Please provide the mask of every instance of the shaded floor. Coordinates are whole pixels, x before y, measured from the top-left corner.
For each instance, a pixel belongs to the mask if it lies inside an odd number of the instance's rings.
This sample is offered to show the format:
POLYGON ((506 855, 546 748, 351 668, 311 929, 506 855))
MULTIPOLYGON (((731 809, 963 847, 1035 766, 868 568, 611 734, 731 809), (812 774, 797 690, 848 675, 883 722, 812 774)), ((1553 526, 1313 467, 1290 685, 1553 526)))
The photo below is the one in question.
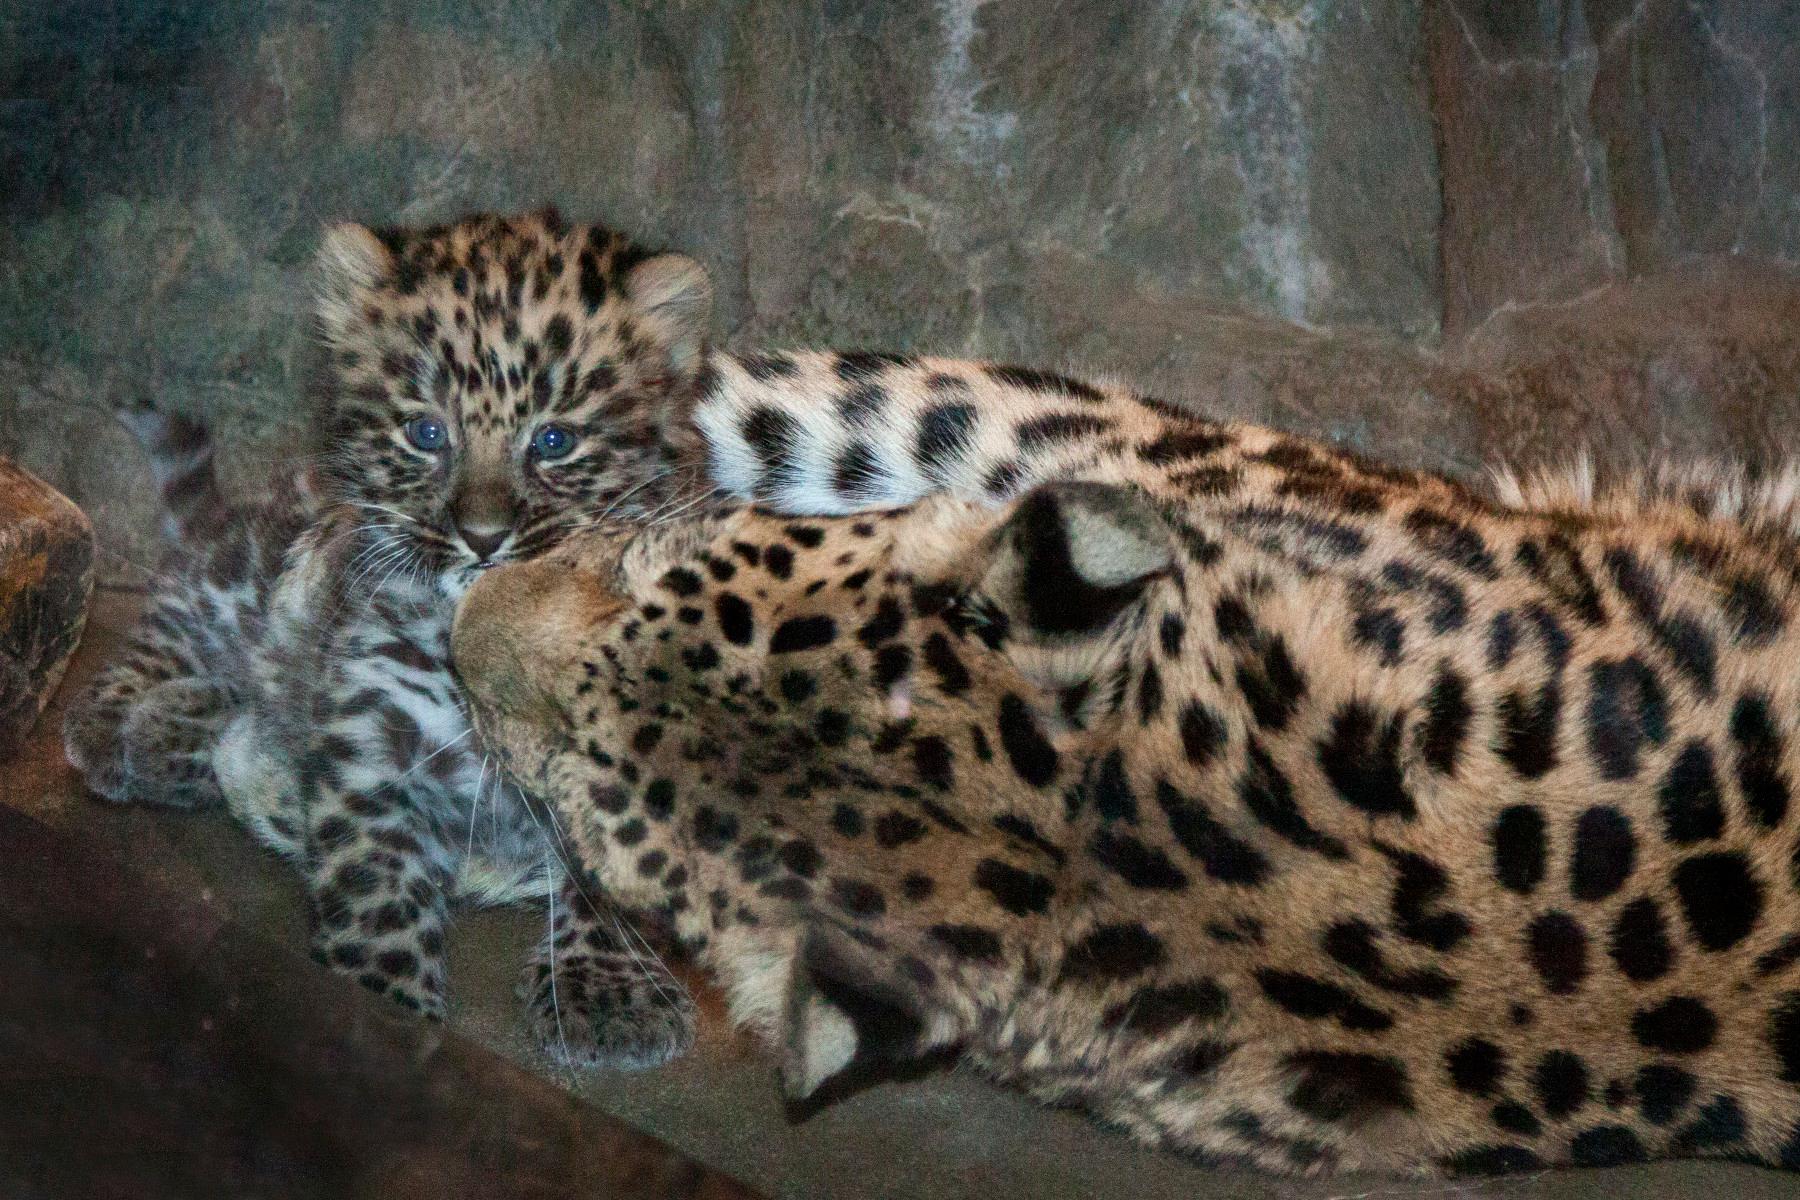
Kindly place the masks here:
MULTIPOLYGON (((555 1195, 552 1180, 567 1180, 569 1193, 609 1194, 598 1157, 643 1152, 618 1136, 593 1113, 611 1114, 670 1143, 686 1155, 777 1196, 919 1198, 985 1196, 1357 1200, 1455 1196, 1542 1200, 1645 1195, 1752 1200, 1800 1195, 1800 1179, 1746 1167, 1692 1163, 1451 1183, 1369 1178, 1304 1181, 1212 1172, 1134 1145, 1072 1114, 1046 1111, 963 1072, 872 1089, 795 1126, 785 1120, 769 1063, 748 1040, 727 1030, 716 997, 704 1001, 702 1041, 689 1057, 654 1073, 573 1075, 540 1058, 525 1043, 511 984, 544 919, 538 913, 510 910, 467 914, 451 936, 453 1008, 447 1037, 427 1039, 383 1032, 367 1061, 345 1051, 355 1040, 314 1039, 298 1050, 286 1045, 283 1029, 266 1030, 286 1062, 307 1053, 340 1055, 328 1067, 385 1112, 408 1085, 393 1080, 407 1049, 447 1055, 455 1071, 421 1078, 418 1087, 482 1089, 481 1094, 413 1098, 407 1154, 435 1144, 448 1149, 436 1160, 447 1181, 481 1153, 535 1181, 529 1195, 555 1195), (557 1093, 489 1065, 482 1045, 563 1085, 588 1103, 558 1108, 557 1093), (471 1141, 470 1122, 487 1122, 486 1143, 471 1141)), ((396 1028, 381 1001, 307 963, 301 890, 288 870, 260 851, 221 813, 183 814, 112 807, 87 798, 61 756, 54 706, 21 759, 0 769, 0 800, 126 862, 154 888, 169 890, 241 928, 226 940, 228 968, 246 973, 245 993, 265 996, 269 1021, 296 1008, 290 988, 358 1027, 396 1028)), ((104 594, 65 693, 109 653, 132 609, 130 597, 104 594)), ((6 1067, 0 1063, 0 1155, 20 1148, 21 1114, 7 1112, 6 1067)), ((282 1110, 280 1090, 253 1090, 266 1104, 250 1117, 275 1129, 305 1117, 282 1110)), ((661 1184, 665 1195, 724 1184, 680 1174, 661 1184)), ((371 1194, 459 1195, 456 1187, 394 1192, 363 1175, 371 1194)), ((188 1147, 231 1145, 208 1127, 195 1129, 188 1147)), ((70 989, 101 986, 71 958, 70 989)), ((343 1155, 379 1155, 375 1140, 342 1145, 343 1155)), ((46 1196, 134 1194, 96 1189, 45 1191, 46 1196)), ((196 1112, 196 1124, 226 1120, 227 1108, 196 1112)), ((16 852, 0 822, 0 863, 16 852)), ((268 1055, 249 1055, 244 1070, 267 1070, 268 1055)), ((69 1083, 53 1079, 45 1091, 60 1095, 69 1083)), ((6 893, 0 888, 0 932, 4 932, 6 893)))

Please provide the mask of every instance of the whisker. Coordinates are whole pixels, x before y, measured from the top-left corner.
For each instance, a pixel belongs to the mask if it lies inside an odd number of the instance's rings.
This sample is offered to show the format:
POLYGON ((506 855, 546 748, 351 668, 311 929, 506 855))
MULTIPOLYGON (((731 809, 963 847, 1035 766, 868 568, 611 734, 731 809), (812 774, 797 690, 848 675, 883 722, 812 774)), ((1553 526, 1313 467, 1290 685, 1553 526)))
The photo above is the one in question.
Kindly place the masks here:
POLYGON ((395 782, 406 779, 417 772, 434 759, 453 748, 472 735, 474 731, 471 727, 445 743, 396 778, 395 782))
POLYGON ((548 897, 548 925, 547 941, 549 949, 547 956, 548 974, 553 1013, 557 1030, 558 1043, 565 1064, 570 1058, 560 1007, 556 977, 556 886, 552 871, 551 856, 547 854, 543 861, 548 897))
MULTIPOLYGON (((645 938, 620 916, 615 905, 609 901, 604 904, 598 902, 587 891, 578 874, 567 867, 568 862, 580 862, 564 839, 560 823, 554 811, 546 810, 551 832, 555 836, 560 855, 565 864, 565 877, 593 913, 608 915, 623 946, 631 960, 662 999, 673 1007, 679 1007, 679 1000, 664 987, 656 972, 646 965, 645 957, 664 973, 668 973, 667 964, 645 938)), ((533 806, 521 793, 520 802, 548 844, 548 838, 533 806)))

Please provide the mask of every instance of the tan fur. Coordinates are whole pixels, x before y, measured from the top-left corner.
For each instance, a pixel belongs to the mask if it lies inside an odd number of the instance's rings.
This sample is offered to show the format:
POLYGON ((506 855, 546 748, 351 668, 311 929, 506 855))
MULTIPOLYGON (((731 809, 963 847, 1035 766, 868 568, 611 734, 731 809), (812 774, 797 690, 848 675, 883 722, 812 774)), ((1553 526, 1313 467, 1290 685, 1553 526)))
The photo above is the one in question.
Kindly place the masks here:
MULTIPOLYGON (((1267 430, 1196 422, 1117 390, 1038 405, 1103 417, 1092 437, 1058 440, 1017 491, 977 497, 945 468, 939 495, 891 512, 805 520, 747 508, 647 530, 612 529, 482 579, 460 609, 453 643, 483 731, 521 782, 554 800, 602 883, 631 903, 659 903, 785 1056, 790 1094, 812 1096, 859 1069, 953 1044, 973 1063, 1047 1101, 1078 1103, 1149 1142, 1275 1170, 1493 1171, 1705 1154, 1800 1166, 1800 896, 1796 895, 1800 602, 1783 484, 1741 485, 1699 513, 1684 494, 1703 477, 1669 470, 1617 492, 1570 474, 1507 484, 1502 508, 1449 481, 1390 470, 1267 430)), ((835 370, 887 388, 888 453, 912 452, 931 376, 958 375, 981 415, 957 461, 977 480, 995 460, 1024 455, 1021 396, 984 387, 981 366, 933 361, 835 370)), ((771 386, 713 398, 716 433, 754 448, 771 386)), ((838 451, 856 437, 821 406, 794 423, 838 451)))

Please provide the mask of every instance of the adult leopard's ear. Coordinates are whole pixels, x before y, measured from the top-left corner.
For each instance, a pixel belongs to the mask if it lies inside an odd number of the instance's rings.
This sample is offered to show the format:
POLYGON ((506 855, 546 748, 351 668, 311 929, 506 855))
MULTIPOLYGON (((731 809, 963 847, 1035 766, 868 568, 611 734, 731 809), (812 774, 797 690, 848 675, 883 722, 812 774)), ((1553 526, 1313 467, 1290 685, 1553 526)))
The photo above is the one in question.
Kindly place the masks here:
POLYGON ((666 253, 649 257, 631 267, 625 281, 626 292, 645 323, 652 327, 669 350, 671 362, 677 372, 685 374, 695 366, 707 339, 712 315, 713 290, 709 274, 699 262, 682 254, 666 253))
POLYGON ((792 1119, 801 1119, 867 1086, 931 1064, 927 1057, 953 1040, 935 1020, 918 985, 895 968, 893 955, 878 953, 856 941, 847 931, 832 926, 808 925, 800 936, 790 977, 783 1022, 781 1081, 792 1119))
POLYGON ((1064 483, 1041 486, 1019 499, 1007 521, 995 532, 980 591, 1006 618, 1014 635, 1037 641, 1090 637, 1109 628, 1140 599, 1149 582, 1169 571, 1174 559, 1173 535, 1149 498, 1134 488, 1093 483, 1064 483))
POLYGON ((1170 572, 1176 556, 1175 535, 1150 498, 1135 488, 1094 483, 1061 483, 1042 486, 1024 495, 989 539, 979 582, 968 597, 977 633, 1007 655, 1026 677, 1062 695, 1067 717, 1081 724, 1091 704, 1102 702, 1108 690, 1101 686, 1125 660, 1124 649, 1150 585, 1170 572))
POLYGON ((340 337, 360 310, 360 298, 390 276, 396 264, 393 252, 373 230, 353 222, 337 222, 326 228, 315 258, 316 313, 325 333, 332 338, 340 337))

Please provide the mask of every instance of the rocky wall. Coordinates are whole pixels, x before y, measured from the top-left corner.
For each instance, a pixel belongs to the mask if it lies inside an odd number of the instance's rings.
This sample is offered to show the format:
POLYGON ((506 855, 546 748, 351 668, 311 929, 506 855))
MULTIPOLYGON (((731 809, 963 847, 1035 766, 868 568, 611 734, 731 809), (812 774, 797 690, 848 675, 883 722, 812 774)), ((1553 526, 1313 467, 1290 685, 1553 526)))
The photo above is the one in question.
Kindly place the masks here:
POLYGON ((975 0, 378 0, 362 3, 286 0, 0 0, 0 444, 94 514, 109 577, 126 578, 150 556, 150 494, 140 456, 106 412, 144 392, 215 423, 240 487, 299 445, 307 417, 297 404, 308 256, 324 220, 423 221, 545 202, 696 253, 716 276, 722 339, 986 355, 1121 374, 1217 411, 1275 421, 1407 462, 1470 472, 1499 454, 1534 456, 1592 439, 1610 456, 1662 445, 1759 454, 1778 451, 1800 393, 1793 318, 1800 309, 1797 19, 1785 0, 975 0))

